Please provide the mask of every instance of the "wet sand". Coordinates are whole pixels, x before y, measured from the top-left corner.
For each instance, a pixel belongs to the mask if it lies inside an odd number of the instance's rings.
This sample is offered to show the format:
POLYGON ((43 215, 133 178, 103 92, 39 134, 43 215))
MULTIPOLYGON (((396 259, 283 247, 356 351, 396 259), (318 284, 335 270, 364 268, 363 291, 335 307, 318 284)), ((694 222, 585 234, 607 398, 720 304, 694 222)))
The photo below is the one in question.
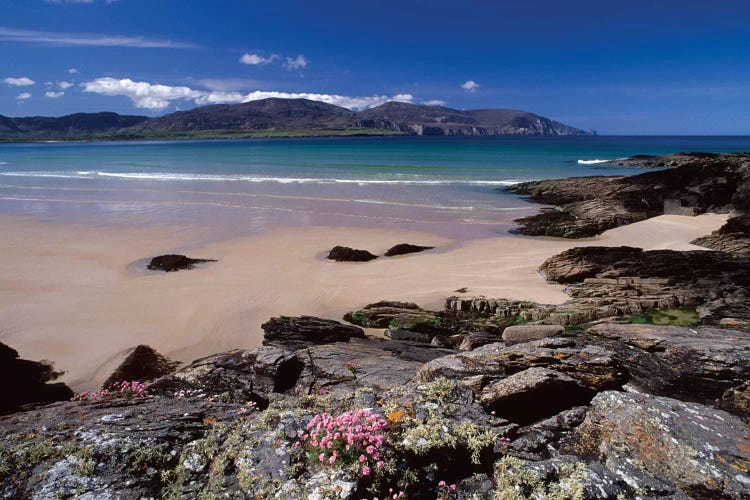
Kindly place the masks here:
POLYGON ((315 315, 339 320, 345 312, 379 300, 409 300, 429 308, 442 308, 444 299, 465 286, 471 295, 513 298, 560 304, 568 299, 561 286, 547 284, 536 271, 543 260, 570 247, 588 245, 629 245, 652 249, 697 249, 688 242, 719 228, 727 216, 710 214, 697 217, 663 216, 607 232, 600 237, 577 241, 509 236, 458 242, 428 233, 387 229, 336 227, 283 228, 248 237, 191 246, 195 239, 191 228, 178 226, 130 229, 45 222, 14 216, 0 216, 0 254, 4 258, 0 273, 0 340, 18 350, 24 358, 53 360, 66 373, 62 379, 78 391, 98 387, 128 349, 144 342, 175 359, 186 361, 227 349, 256 347, 262 341, 261 323, 276 315, 315 315), (427 252, 360 263, 337 263, 324 260, 328 249, 337 244, 363 248, 380 255, 392 245, 405 242, 438 247, 427 252), (146 257, 175 252, 219 260, 190 271, 171 273, 144 271, 146 257))

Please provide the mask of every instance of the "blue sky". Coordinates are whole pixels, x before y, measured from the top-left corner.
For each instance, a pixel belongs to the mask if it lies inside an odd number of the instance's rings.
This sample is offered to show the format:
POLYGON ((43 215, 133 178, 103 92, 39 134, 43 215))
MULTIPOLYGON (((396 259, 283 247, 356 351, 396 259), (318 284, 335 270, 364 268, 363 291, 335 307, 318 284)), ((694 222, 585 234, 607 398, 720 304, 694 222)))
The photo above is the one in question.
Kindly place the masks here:
POLYGON ((207 103, 236 102, 273 95, 309 97, 359 109, 392 99, 445 105, 456 108, 518 108, 604 134, 750 134, 750 3, 746 0, 672 0, 590 1, 586 0, 462 1, 373 0, 367 1, 133 0, 0 0, 0 114, 9 116, 56 115, 107 110, 130 114, 158 115, 207 103))

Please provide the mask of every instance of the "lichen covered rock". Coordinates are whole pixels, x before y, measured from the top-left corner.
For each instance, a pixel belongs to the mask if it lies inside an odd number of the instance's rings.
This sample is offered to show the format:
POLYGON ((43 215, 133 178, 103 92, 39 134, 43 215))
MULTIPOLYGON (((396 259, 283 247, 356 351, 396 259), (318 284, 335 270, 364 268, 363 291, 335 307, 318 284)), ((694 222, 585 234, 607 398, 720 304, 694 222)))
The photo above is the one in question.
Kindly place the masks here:
POLYGON ((671 398, 607 391, 596 396, 586 418, 570 439, 570 449, 581 455, 600 461, 613 473, 634 486, 640 486, 635 478, 631 478, 627 468, 632 465, 696 498, 747 498, 750 487, 748 468, 750 461, 750 428, 738 418, 722 411, 694 403, 685 403, 671 398))

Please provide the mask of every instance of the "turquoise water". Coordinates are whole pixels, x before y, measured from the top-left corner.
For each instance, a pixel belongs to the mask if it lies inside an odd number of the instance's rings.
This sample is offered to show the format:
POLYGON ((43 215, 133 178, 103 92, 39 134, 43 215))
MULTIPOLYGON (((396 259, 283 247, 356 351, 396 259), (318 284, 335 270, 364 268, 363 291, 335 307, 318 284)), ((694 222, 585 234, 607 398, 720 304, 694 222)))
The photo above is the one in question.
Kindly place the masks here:
POLYGON ((670 137, 462 138, 388 137, 156 142, 0 144, 0 213, 32 216, 46 220, 68 220, 105 224, 191 224, 248 234, 281 225, 327 224, 388 226, 395 224, 414 229, 427 229, 453 235, 483 236, 507 231, 513 219, 533 212, 538 208, 500 189, 518 181, 575 176, 636 174, 639 169, 600 165, 596 160, 615 159, 637 154, 666 154, 681 151, 750 152, 750 137, 670 137))

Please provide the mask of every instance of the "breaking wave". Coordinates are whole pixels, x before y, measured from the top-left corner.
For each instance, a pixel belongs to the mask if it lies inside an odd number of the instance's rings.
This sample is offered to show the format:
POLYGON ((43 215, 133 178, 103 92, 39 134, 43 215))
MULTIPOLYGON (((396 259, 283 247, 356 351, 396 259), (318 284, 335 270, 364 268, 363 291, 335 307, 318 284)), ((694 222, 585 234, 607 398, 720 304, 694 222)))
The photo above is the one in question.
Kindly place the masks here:
POLYGON ((381 185, 465 185, 508 186, 517 184, 523 181, 517 180, 453 179, 449 178, 431 179, 400 178, 396 179, 318 178, 310 177, 281 177, 249 176, 234 174, 221 175, 178 173, 142 173, 120 172, 82 171, 73 172, 0 172, 4 176, 81 179, 114 178, 133 180, 164 181, 199 181, 297 184, 332 184, 381 185))

